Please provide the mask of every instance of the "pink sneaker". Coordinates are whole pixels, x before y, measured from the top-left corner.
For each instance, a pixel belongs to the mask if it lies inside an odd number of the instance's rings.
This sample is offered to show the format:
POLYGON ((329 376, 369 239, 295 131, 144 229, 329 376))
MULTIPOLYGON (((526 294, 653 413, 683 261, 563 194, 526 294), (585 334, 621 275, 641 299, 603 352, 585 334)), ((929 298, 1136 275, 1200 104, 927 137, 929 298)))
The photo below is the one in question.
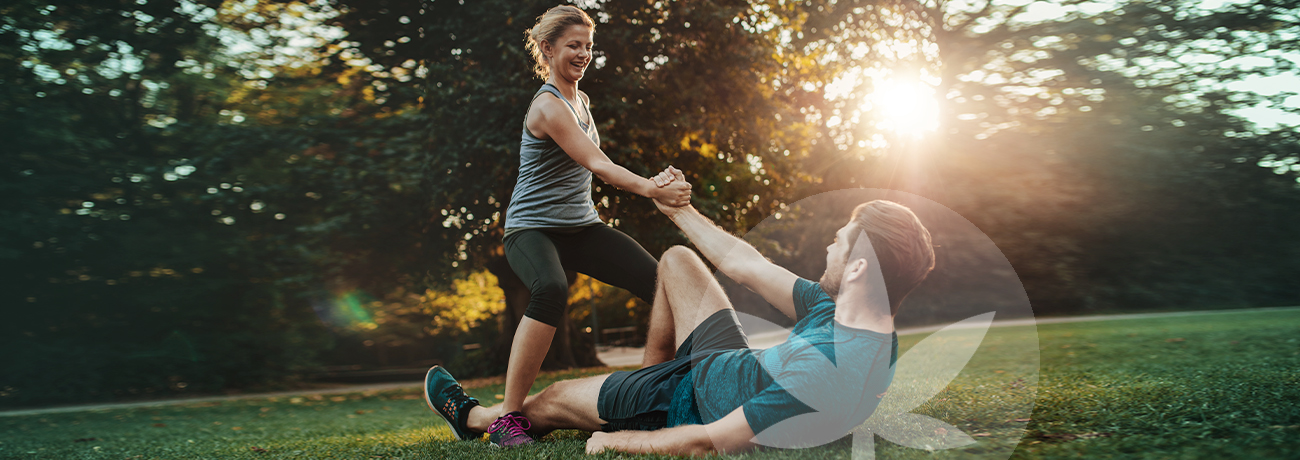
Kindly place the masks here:
POLYGON ((499 447, 513 447, 531 444, 535 440, 525 431, 531 428, 531 423, 522 413, 515 411, 502 416, 492 423, 489 428, 489 442, 499 447))

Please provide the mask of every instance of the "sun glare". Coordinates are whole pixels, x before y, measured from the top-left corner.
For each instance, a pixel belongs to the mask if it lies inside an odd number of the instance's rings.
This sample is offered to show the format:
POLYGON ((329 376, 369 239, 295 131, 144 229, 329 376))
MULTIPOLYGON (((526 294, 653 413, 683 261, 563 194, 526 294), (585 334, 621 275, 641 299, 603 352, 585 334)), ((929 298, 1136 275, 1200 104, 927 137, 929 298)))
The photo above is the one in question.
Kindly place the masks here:
POLYGON ((864 110, 875 114, 877 128, 902 135, 919 136, 935 131, 938 126, 938 104, 932 87, 919 82, 910 81, 885 80, 876 85, 875 90, 867 96, 863 106, 864 110))

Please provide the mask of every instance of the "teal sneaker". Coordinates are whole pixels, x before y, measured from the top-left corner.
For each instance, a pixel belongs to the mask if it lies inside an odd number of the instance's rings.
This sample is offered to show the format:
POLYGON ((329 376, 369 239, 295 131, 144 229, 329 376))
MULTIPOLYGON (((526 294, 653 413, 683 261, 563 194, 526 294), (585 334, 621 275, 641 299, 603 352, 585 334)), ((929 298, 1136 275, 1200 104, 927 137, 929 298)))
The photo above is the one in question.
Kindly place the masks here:
POLYGON ((479 439, 483 433, 470 430, 466 425, 468 414, 473 407, 480 405, 478 400, 467 395, 455 379, 442 366, 433 366, 426 375, 424 389, 424 398, 430 409, 438 413, 451 428, 459 440, 468 440, 479 439))
POLYGON ((494 445, 500 447, 513 447, 531 444, 535 440, 525 431, 531 428, 531 422, 521 413, 516 411, 501 416, 489 426, 489 441, 494 445))

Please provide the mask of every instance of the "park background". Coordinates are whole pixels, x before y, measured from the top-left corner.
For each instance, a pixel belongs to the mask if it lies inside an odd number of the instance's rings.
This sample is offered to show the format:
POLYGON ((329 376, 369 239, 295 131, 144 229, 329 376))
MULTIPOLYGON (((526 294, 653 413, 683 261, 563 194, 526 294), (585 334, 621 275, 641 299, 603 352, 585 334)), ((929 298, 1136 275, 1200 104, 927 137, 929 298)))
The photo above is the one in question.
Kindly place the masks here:
MULTIPOLYGON (((467 377, 499 374, 528 294, 503 261, 500 226, 516 173, 522 115, 541 82, 532 76, 522 34, 551 2, 490 0, 221 2, 209 0, 13 1, 0 5, 0 135, 2 146, 1 258, 0 407, 107 401, 294 387, 339 370, 378 371, 445 363, 467 377)), ((815 280, 826 245, 847 209, 803 209, 794 203, 822 192, 852 188, 896 189, 935 201, 970 221, 1005 254, 1015 273, 982 270, 1001 256, 964 250, 954 222, 928 222, 940 246, 937 270, 900 316, 901 327, 957 320, 1007 302, 1007 290, 984 288, 1018 278, 1037 316, 1278 306, 1300 304, 1300 151, 1295 126, 1300 6, 1284 1, 1149 1, 863 2, 604 0, 581 4, 596 18, 596 58, 579 87, 589 94, 604 149, 615 162, 647 177, 671 163, 687 172, 695 206, 727 229, 741 234, 767 218, 820 223, 828 230, 750 237, 773 260, 815 280)), ((550 369, 598 365, 595 350, 601 329, 645 328, 647 307, 624 292, 575 275, 570 310, 545 366, 550 369)), ((603 218, 656 253, 686 240, 648 201, 596 181, 594 196, 603 218)))

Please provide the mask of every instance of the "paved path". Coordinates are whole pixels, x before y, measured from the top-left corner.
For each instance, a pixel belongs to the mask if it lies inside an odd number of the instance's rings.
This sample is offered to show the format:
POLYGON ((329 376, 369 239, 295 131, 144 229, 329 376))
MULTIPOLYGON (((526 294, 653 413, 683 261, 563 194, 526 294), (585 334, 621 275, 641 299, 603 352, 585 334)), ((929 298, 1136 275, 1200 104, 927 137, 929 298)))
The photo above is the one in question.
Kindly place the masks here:
MULTIPOLYGON (((183 398, 143 402, 79 405, 21 410, 0 411, 0 417, 13 416, 150 407, 180 404, 192 404, 276 397, 288 397, 318 394, 332 394, 419 388, 423 382, 415 381, 342 386, 311 390, 303 390, 239 395, 183 398)), ((1286 311, 1300 310, 1300 306, 1221 310, 1082 316, 1075 317, 1031 318, 994 321, 991 327, 1003 327, 1076 322, 1126 320, 1136 319, 1286 311)), ((600 359, 610 367, 633 366, 641 363, 644 349, 637 347, 613 347, 598 353, 600 359)), ((751 335, 749 339, 753 348, 767 348, 783 343, 788 335, 788 331, 773 331, 751 335)), ((933 332, 943 328, 945 325, 898 329, 899 336, 933 332)))

